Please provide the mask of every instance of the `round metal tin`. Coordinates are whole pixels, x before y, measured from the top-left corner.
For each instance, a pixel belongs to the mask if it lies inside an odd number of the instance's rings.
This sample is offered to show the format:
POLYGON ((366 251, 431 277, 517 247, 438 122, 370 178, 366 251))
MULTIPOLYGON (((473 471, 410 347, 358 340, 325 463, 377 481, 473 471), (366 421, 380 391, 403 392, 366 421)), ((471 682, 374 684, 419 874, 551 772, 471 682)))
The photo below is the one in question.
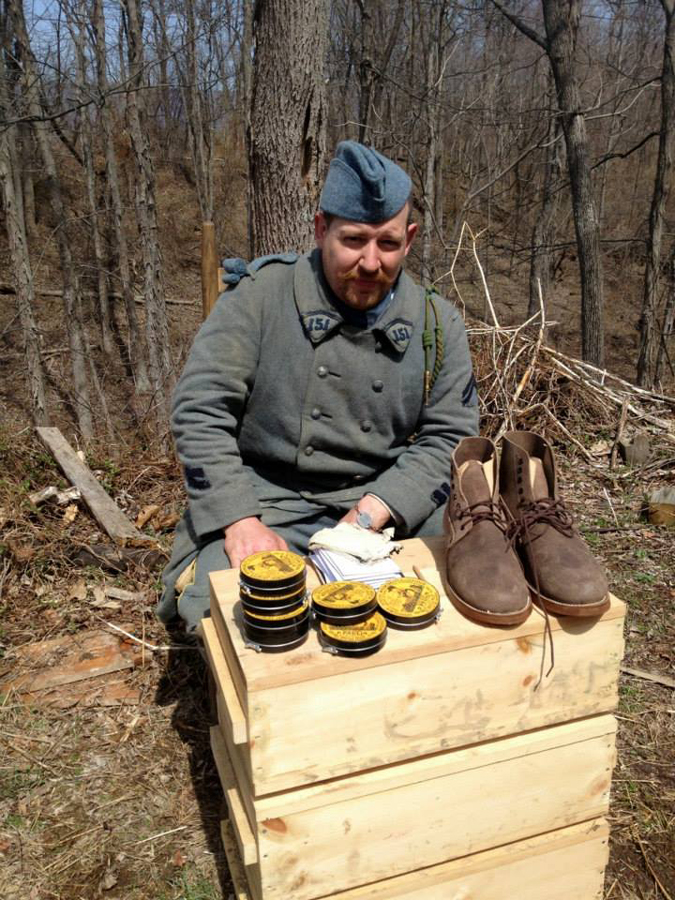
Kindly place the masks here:
POLYGON ((240 584, 240 597, 243 601, 253 605, 264 606, 276 606, 289 605, 293 603, 298 603, 304 597, 306 588, 305 578, 303 578, 300 584, 296 587, 282 589, 281 591, 267 591, 263 589, 252 590, 245 585, 240 584))
POLYGON ((438 591, 428 582, 412 577, 405 577, 385 583, 377 590, 377 601, 380 611, 392 627, 403 629, 414 629, 426 627, 437 619, 440 608, 440 597, 438 591))
POLYGON ((360 582, 338 581, 321 585, 312 592, 312 606, 319 621, 337 625, 348 625, 360 623, 369 618, 377 609, 376 591, 370 586, 360 582))
POLYGON ((291 626, 305 617, 309 617, 309 606, 307 602, 303 602, 292 610, 282 613, 277 613, 271 614, 267 613, 261 614, 248 611, 244 608, 244 621, 255 626, 260 628, 273 629, 286 628, 291 626))
POLYGON ((281 602, 266 599, 260 600, 244 594, 240 595, 242 607, 245 612, 261 616, 273 616, 289 614, 300 609, 307 602, 307 596, 304 590, 296 594, 291 595, 291 599, 286 599, 281 602))
POLYGON ((304 604, 300 614, 295 614, 280 616, 258 616, 244 612, 243 623, 243 630, 246 643, 258 650, 277 652, 290 649, 302 643, 306 638, 309 631, 310 617, 308 604, 304 604))
POLYGON ((260 551, 245 558, 242 562, 240 568, 240 579, 243 586, 251 589, 257 594, 261 588, 265 591, 283 591, 285 588, 287 593, 304 582, 306 574, 306 565, 303 557, 291 551, 275 550, 273 551, 260 551))
POLYGON ((374 653, 382 647, 386 639, 387 624, 381 613, 376 613, 364 621, 356 624, 336 626, 323 622, 319 622, 319 636, 322 644, 337 653, 353 656, 374 653))

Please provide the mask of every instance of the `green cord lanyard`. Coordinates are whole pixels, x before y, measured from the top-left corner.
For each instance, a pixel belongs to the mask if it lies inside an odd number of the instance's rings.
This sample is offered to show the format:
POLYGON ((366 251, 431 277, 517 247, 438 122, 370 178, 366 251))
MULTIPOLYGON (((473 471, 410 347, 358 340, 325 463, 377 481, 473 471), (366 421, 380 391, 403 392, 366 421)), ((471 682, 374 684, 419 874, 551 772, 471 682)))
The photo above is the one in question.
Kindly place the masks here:
POLYGON ((425 319, 422 339, 425 357, 424 386, 424 406, 429 404, 431 392, 441 370, 445 353, 444 342, 444 335, 432 289, 426 287, 425 296, 425 319), (433 312, 434 322, 433 332, 430 326, 431 311, 433 312), (434 344, 435 346, 435 357, 432 369, 431 361, 434 344))

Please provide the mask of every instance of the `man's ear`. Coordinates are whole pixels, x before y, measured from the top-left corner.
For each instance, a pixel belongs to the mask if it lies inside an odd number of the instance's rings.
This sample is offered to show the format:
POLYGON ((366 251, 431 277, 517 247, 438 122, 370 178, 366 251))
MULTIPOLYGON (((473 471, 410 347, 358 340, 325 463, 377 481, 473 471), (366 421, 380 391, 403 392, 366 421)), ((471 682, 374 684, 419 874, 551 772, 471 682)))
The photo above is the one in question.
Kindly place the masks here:
POLYGON ((314 232, 315 242, 318 248, 322 250, 323 243, 328 226, 326 222, 325 217, 321 211, 319 211, 315 214, 314 221, 314 232))
POLYGON ((412 245, 413 240, 417 232, 418 228, 418 223, 413 222, 408 225, 406 229, 405 256, 407 256, 409 252, 412 245))

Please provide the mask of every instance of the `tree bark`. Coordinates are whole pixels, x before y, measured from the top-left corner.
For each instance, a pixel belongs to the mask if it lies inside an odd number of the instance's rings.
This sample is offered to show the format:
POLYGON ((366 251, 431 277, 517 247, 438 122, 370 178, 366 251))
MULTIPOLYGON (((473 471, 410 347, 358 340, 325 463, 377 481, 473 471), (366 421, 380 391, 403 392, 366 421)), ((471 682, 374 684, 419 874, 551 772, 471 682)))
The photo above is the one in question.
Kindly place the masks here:
MULTIPOLYGON (((33 418, 36 425, 49 425, 49 417, 47 409, 45 379, 40 348, 40 338, 33 311, 34 305, 33 277, 28 248, 25 221, 20 200, 16 192, 17 172, 17 157, 16 146, 18 126, 10 125, 0 130, 0 182, 2 186, 5 220, 8 237, 11 261, 16 287, 16 298, 26 359, 27 380, 33 418)), ((7 120, 11 117, 5 63, 5 55, 7 43, 6 22, 2 21, 2 30, 0 34, 0 115, 7 120)))
POLYGON ((544 19, 548 43, 548 51, 555 82, 562 127, 565 138, 581 280, 582 307, 581 312, 582 358, 600 368, 604 362, 603 274, 599 240, 599 225, 589 162, 589 150, 585 118, 581 110, 581 100, 578 80, 575 70, 575 52, 580 13, 580 0, 543 0, 544 19))
POLYGON ((82 153, 86 175, 87 195, 91 217, 91 228, 98 287, 98 308, 102 347, 106 357, 112 357, 114 346, 111 325, 107 275, 97 199, 96 176, 94 161, 94 143, 90 112, 85 104, 88 97, 87 77, 85 51, 85 34, 86 10, 83 0, 79 0, 77 13, 73 8, 67 10, 67 22, 72 35, 76 53, 78 78, 77 91, 78 99, 83 105, 78 113, 80 128, 82 153))
POLYGON ((524 34, 544 49, 548 57, 554 79, 563 132, 565 139, 581 284, 582 359, 602 367, 604 358, 603 283, 602 264, 599 241, 599 224, 589 161, 588 141, 585 118, 581 108, 581 99, 578 76, 575 67, 575 56, 580 14, 580 0, 542 0, 546 38, 541 36, 517 16, 505 8, 501 0, 492 0, 495 6, 524 34))
POLYGON ((249 160, 253 194, 253 254, 257 255, 285 250, 306 250, 313 245, 313 215, 317 207, 324 170, 327 108, 324 69, 328 44, 327 27, 328 17, 327 0, 263 0, 256 5, 254 27, 256 46, 254 63, 249 160))
POLYGON ((130 82, 131 89, 128 95, 128 113, 137 172, 136 185, 136 206, 139 224, 144 271, 145 328, 150 380, 162 427, 167 429, 170 412, 170 397, 174 381, 174 374, 170 355, 168 322, 161 270, 162 262, 159 241, 155 189, 155 175, 147 131, 143 121, 143 68, 144 58, 140 14, 137 0, 123 0, 127 16, 130 82))
POLYGON ((548 130, 541 204, 532 233, 532 252, 530 264, 529 289, 529 297, 527 317, 531 317, 539 311, 539 289, 545 302, 550 291, 552 267, 551 245, 555 235, 555 216, 559 205, 560 193, 556 186, 561 174, 560 124, 557 117, 551 117, 548 130))
MULTIPOLYGON (((115 151, 114 130, 110 106, 105 100, 101 105, 100 116, 105 154, 106 179, 110 195, 111 213, 116 257, 119 270, 121 293, 123 297, 128 329, 128 354, 137 392, 146 393, 150 388, 143 342, 140 334, 131 273, 128 243, 124 226, 124 210, 119 180, 119 170, 115 151)), ((103 5, 103 0, 94 0, 93 23, 98 89, 105 98, 108 89, 107 70, 106 28, 103 5)))
POLYGON ((58 171, 49 140, 49 125, 43 120, 43 115, 38 93, 38 83, 37 68, 28 37, 21 0, 9 0, 8 4, 21 56, 23 89, 28 112, 33 119, 33 126, 44 167, 46 188, 53 217, 56 224, 55 232, 59 254, 63 284, 63 296, 65 323, 68 333, 72 379, 72 398, 79 429, 84 440, 90 440, 94 434, 94 428, 87 370, 87 354, 78 281, 73 262, 69 229, 70 218, 63 199, 58 171))
POLYGON ((637 369, 637 381, 640 386, 652 386, 656 375, 656 359, 661 341, 661 335, 658 323, 658 293, 660 277, 662 242, 667 203, 671 187, 671 177, 673 157, 673 143, 675 139, 675 26, 675 0, 661 0, 666 19, 661 86, 661 125, 657 166, 650 212, 643 300, 640 324, 640 342, 637 369))

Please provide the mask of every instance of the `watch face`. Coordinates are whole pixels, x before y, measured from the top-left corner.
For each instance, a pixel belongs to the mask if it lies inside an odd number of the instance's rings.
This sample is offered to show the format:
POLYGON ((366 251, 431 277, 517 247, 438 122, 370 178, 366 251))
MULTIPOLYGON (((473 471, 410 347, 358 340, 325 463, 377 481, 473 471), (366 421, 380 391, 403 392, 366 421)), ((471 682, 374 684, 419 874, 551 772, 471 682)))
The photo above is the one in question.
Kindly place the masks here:
POLYGON ((359 526, 365 529, 372 529, 372 518, 369 513, 362 512, 357 510, 357 517, 356 521, 359 526))

